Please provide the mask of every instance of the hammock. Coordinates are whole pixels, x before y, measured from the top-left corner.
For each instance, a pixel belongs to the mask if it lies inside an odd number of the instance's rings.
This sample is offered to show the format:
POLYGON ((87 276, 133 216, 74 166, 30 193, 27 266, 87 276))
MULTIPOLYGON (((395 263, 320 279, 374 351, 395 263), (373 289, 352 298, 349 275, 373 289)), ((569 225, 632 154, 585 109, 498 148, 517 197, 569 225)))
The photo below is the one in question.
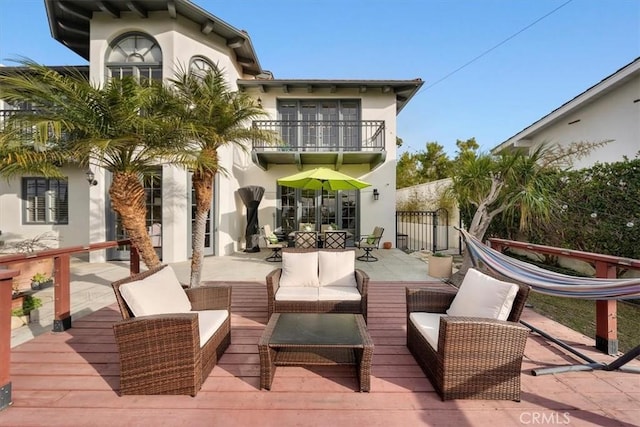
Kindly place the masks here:
POLYGON ((529 263, 515 259, 493 249, 484 244, 465 230, 459 229, 463 236, 467 247, 474 263, 480 260, 485 267, 493 272, 503 276, 528 285, 535 291, 543 294, 573 298, 596 300, 619 300, 640 298, 640 278, 626 279, 615 279, 580 277, 571 276, 543 269, 529 263))

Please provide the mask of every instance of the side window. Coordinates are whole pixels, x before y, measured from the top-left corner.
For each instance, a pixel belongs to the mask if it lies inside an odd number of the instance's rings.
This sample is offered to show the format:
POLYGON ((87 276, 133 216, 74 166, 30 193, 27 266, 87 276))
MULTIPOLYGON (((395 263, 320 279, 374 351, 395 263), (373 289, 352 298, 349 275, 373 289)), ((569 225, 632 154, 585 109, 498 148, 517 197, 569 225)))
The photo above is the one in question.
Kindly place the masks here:
POLYGON ((23 204, 23 224, 68 224, 68 184, 67 180, 57 179, 49 179, 36 177, 22 179, 23 204))
POLYGON ((108 78, 122 78, 126 76, 134 76, 141 79, 145 79, 162 80, 162 52, 157 42, 152 38, 144 34, 138 33, 127 34, 115 40, 111 45, 107 53, 106 66, 109 74, 108 78))
POLYGON ((209 71, 213 69, 213 65, 207 58, 200 56, 195 56, 191 58, 189 65, 189 72, 201 78, 202 79, 209 71))

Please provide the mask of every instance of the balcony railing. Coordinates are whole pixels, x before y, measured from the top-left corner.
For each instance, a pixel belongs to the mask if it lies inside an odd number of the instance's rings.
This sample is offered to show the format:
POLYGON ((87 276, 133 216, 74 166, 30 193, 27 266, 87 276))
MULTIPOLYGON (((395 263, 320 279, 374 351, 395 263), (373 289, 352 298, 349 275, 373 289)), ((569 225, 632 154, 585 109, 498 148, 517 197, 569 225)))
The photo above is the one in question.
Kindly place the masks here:
POLYGON ((285 121, 254 121, 253 126, 261 130, 275 133, 278 137, 279 141, 275 143, 259 140, 253 140, 253 149, 257 151, 288 152, 358 152, 365 151, 372 152, 385 150, 385 121, 285 121))

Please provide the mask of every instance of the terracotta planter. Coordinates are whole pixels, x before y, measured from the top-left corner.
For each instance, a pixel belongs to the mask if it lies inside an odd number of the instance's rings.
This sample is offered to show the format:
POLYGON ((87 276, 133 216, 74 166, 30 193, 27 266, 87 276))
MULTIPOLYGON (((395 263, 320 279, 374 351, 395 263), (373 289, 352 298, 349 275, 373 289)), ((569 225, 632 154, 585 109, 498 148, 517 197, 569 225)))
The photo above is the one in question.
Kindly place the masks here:
POLYGON ((391 249, 392 245, 392 243, 390 242, 383 242, 383 248, 386 249, 391 249))
POLYGON ((432 255, 428 257, 428 275, 435 278, 450 278, 452 274, 452 265, 453 257, 449 255, 450 256, 436 256, 432 255))

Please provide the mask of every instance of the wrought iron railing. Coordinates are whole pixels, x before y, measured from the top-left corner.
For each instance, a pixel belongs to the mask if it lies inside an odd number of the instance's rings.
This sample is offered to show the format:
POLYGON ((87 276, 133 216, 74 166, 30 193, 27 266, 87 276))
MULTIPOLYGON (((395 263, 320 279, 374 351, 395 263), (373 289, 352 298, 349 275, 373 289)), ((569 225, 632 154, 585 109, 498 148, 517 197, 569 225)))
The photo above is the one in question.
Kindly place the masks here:
POLYGON ((262 140, 253 140, 253 149, 257 151, 296 151, 319 152, 348 151, 383 151, 385 147, 385 121, 277 121, 254 121, 253 126, 258 129, 275 133, 279 140, 275 143, 262 140))

